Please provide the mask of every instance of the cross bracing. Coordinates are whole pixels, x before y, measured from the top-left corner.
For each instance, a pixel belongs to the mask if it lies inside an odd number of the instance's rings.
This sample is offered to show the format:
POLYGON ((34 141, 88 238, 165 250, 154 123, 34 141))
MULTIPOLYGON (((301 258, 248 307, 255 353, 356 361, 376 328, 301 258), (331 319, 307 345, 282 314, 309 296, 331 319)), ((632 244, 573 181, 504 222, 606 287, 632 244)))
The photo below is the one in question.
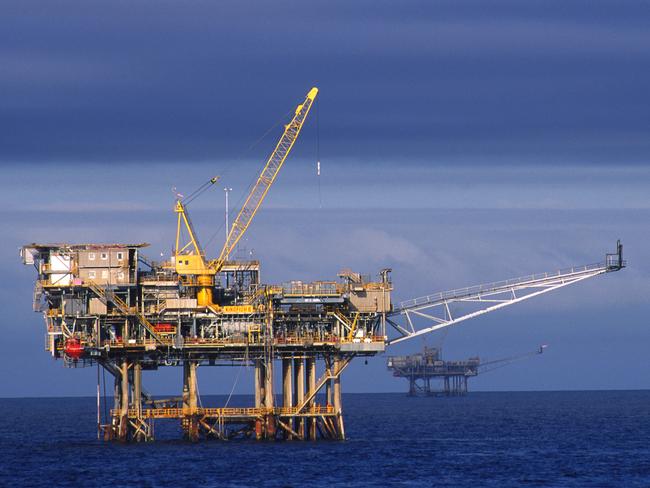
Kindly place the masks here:
POLYGON ((619 241, 616 254, 607 254, 604 262, 569 268, 549 273, 543 273, 462 288, 433 294, 401 302, 387 318, 387 323, 391 325, 398 335, 387 341, 387 345, 394 344, 438 330, 523 301, 605 273, 619 270, 625 266, 622 256, 622 247, 619 241), (420 326, 424 322, 426 326, 420 326))

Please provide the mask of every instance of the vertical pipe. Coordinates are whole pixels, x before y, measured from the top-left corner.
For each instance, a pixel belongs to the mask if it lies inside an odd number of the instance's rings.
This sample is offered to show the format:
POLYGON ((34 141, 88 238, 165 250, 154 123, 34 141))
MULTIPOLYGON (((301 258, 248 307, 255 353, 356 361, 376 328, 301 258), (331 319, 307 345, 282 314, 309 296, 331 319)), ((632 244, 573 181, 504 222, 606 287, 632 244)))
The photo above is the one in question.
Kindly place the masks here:
POLYGON ((261 360, 255 360, 254 364, 255 402, 255 408, 260 408, 262 405, 263 392, 262 371, 262 367, 261 360))
MULTIPOLYGON (((293 406, 293 388, 292 381, 293 371, 291 358, 282 358, 282 372, 283 394, 283 407, 289 407, 293 406)), ((291 433, 285 432, 285 438, 290 439, 292 438, 291 433)), ((288 424, 292 429, 294 428, 292 420, 288 420, 288 424)))
MULTIPOLYGON (((262 360, 256 359, 254 363, 255 395, 255 408, 260 408, 263 406, 264 396, 264 380, 265 374, 262 360)), ((255 420, 255 435, 257 440, 262 439, 263 433, 263 423, 259 418, 255 420)))
POLYGON ((98 361, 97 366, 97 396, 96 400, 97 414, 97 439, 100 439, 101 424, 100 411, 100 366, 98 361))
POLYGON ((128 414, 129 396, 129 388, 128 367, 128 363, 125 358, 122 363, 121 370, 121 389, 120 396, 121 406, 120 404, 121 414, 124 416, 128 414))
POLYGON ((142 394, 142 367, 140 362, 136 361, 133 366, 133 377, 134 381, 133 390, 132 406, 136 411, 139 418, 142 412, 142 404, 141 400, 142 394))
POLYGON ((264 406, 271 409, 274 405, 273 388, 273 360, 265 361, 264 368, 264 406))
POLYGON ((333 393, 334 409, 337 416, 338 438, 341 440, 345 439, 345 434, 342 413, 342 399, 340 366, 341 367, 340 357, 336 355, 333 365, 333 374, 335 375, 333 387, 333 393))
MULTIPOLYGON (((226 187, 224 188, 225 194, 225 234, 226 244, 228 241, 230 227, 229 229, 229 192, 232 191, 232 188, 226 187)), ((229 258, 229 253, 227 253, 226 256, 226 260, 230 259, 229 258)))
POLYGON ((118 438, 122 441, 126 441, 128 437, 128 417, 129 395, 129 387, 128 364, 126 357, 122 362, 121 371, 120 405, 120 418, 118 438))
MULTIPOLYGON (((294 361, 294 405, 298 406, 303 403, 305 396, 305 380, 304 363, 302 358, 296 358, 294 361)), ((296 422, 295 430, 303 439, 305 435, 304 417, 297 417, 296 422)))
POLYGON ((121 379, 121 368, 118 368, 120 372, 120 375, 115 375, 114 378, 113 409, 113 412, 111 418, 111 430, 109 435, 111 439, 119 438, 119 431, 121 419, 121 412, 120 414, 121 406, 121 379))
POLYGON ((190 410, 192 414, 196 413, 196 410, 198 406, 197 387, 197 369, 198 363, 195 361, 189 361, 189 400, 188 402, 190 410))
MULTIPOLYGON (((140 361, 136 361, 133 365, 133 388, 132 393, 131 406, 135 411, 139 422, 143 422, 142 417, 142 384, 141 380, 142 368, 140 361)), ((136 441, 146 440, 146 439, 142 432, 138 432, 136 436, 136 441)))
MULTIPOLYGON (((325 387, 326 405, 333 405, 332 394, 332 388, 333 380, 330 379, 326 381, 325 387)), ((326 373, 329 377, 332 373, 332 358, 327 356, 325 358, 325 363, 326 373)))
POLYGON ((184 409, 189 408, 189 362, 184 360, 183 365, 183 384, 182 395, 183 407, 184 409))
MULTIPOLYGON (((264 406, 268 409, 272 410, 274 407, 273 382, 273 358, 268 358, 265 362, 265 385, 264 406)), ((266 438, 271 439, 275 438, 276 429, 275 426, 275 418, 273 412, 270 410, 266 417, 266 438)))
POLYGON ((114 402, 113 409, 116 414, 119 415, 119 411, 121 407, 121 391, 120 387, 121 377, 121 368, 120 371, 120 376, 114 376, 114 402))
POLYGON ((198 421, 196 417, 197 403, 196 370, 198 363, 195 361, 185 360, 183 364, 183 407, 184 413, 183 426, 186 439, 193 441, 197 441, 199 436, 198 421))
MULTIPOLYGON (((306 358, 306 369, 308 386, 307 390, 309 396, 316 388, 316 362, 315 357, 311 356, 306 358)), ((314 417, 308 419, 308 423, 309 437, 312 440, 316 440, 316 421, 314 417)), ((309 402, 308 407, 310 409, 314 407, 315 403, 315 394, 309 402)))
POLYGON ((334 360, 333 369, 333 373, 336 375, 333 381, 333 400, 335 412, 338 414, 340 414, 342 410, 341 384, 341 375, 337 374, 340 368, 340 359, 337 355, 334 360))
POLYGON ((289 359, 282 359, 282 366, 283 388, 283 407, 291 407, 293 404, 292 372, 292 361, 289 357, 289 359))

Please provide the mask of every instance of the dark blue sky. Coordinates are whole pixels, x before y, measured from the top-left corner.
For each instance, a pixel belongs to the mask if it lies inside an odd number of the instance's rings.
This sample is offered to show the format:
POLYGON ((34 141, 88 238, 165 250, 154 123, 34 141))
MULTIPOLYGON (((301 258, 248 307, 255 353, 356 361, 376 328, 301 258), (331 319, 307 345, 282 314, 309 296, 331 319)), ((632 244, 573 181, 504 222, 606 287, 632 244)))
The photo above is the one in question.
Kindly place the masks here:
MULTIPOLYGON (((444 345, 447 358, 508 356, 551 343, 545 356, 476 378, 476 389, 649 388, 649 372, 650 220, 650 4, 646 2, 551 1, 529 2, 292 2, 62 1, 58 2, 4 1, 0 23, 0 162, 4 166, 0 210, 5 231, 0 246, 4 278, 0 291, 4 314, 0 327, 11 345, 0 358, 2 396, 93 394, 94 371, 66 371, 43 352, 43 320, 30 310, 34 271, 19 265, 18 246, 32 241, 150 241, 150 257, 169 252, 175 232, 171 186, 187 193, 217 173, 233 189, 233 202, 240 201, 278 135, 278 126, 258 146, 247 148, 298 104, 313 84, 321 89, 316 109, 243 244, 262 260, 262 278, 274 284, 293 279, 333 279, 343 266, 374 274, 383 266, 393 267, 397 300, 457 287, 597 261, 622 238, 631 267, 458 326, 446 335, 444 345), (323 173, 319 203, 315 166, 317 125, 319 129, 323 173)), ((406 387, 386 373, 383 357, 352 365, 343 385, 346 391, 399 391, 406 387)), ((193 219, 204 242, 223 224, 223 191, 219 188, 192 204, 193 219)), ((234 371, 203 369, 202 393, 231 391, 234 371)), ((175 393, 181 372, 170 370, 144 378, 153 393, 175 393)), ((422 341, 399 345, 398 354, 420 349, 422 341)), ((251 374, 245 374, 235 391, 250 391, 251 374)), ((209 255, 218 254, 222 233, 207 246, 209 255)), ((442 335, 432 335, 429 344, 440 343, 442 335)))
POLYGON ((549 1, 392 2, 388 1, 259 2, 97 1, 78 0, 53 2, 22 0, 3 2, 0 59, 0 143, 3 162, 193 160, 235 157, 287 111, 314 84, 321 86, 320 112, 324 154, 330 157, 352 157, 371 162, 393 157, 439 159, 491 164, 496 160, 558 161, 585 164, 646 163, 649 150, 650 6, 647 2, 549 1))

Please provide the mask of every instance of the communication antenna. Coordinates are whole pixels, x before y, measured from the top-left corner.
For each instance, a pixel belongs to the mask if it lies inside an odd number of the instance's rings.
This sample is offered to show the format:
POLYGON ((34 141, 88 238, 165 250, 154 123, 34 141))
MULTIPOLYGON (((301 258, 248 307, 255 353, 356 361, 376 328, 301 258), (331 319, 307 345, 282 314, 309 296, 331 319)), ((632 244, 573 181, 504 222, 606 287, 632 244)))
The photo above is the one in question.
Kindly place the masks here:
POLYGON ((171 188, 171 190, 174 194, 177 200, 182 200, 184 197, 184 195, 177 191, 176 185, 171 188))
MULTIPOLYGON (((229 194, 232 190, 232 188, 228 187, 224 187, 225 197, 225 238, 227 243, 230 228, 229 225, 229 194)), ((226 259, 230 258, 229 257, 229 252, 226 256, 226 259)))

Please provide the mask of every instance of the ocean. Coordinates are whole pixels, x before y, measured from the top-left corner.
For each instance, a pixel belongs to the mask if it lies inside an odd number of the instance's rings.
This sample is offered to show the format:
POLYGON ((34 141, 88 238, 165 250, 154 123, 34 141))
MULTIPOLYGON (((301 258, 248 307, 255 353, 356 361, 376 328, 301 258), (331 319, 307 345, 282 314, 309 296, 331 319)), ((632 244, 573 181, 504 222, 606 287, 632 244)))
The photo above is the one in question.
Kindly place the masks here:
MULTIPOLYGON (((230 487, 375 486, 496 487, 542 486, 557 487, 650 487, 650 391, 583 391, 579 392, 471 392, 468 396, 455 398, 410 398, 402 394, 344 394, 347 441, 302 442, 204 441, 194 444, 181 441, 177 423, 160 421, 156 425, 157 442, 145 444, 102 443, 96 439, 95 398, 54 398, 0 399, 0 486, 37 487, 196 487, 201 486, 230 487)), ((222 406, 226 398, 217 396, 203 398, 204 405, 222 406)), ((249 398, 239 397, 235 403, 249 403, 249 398)))

